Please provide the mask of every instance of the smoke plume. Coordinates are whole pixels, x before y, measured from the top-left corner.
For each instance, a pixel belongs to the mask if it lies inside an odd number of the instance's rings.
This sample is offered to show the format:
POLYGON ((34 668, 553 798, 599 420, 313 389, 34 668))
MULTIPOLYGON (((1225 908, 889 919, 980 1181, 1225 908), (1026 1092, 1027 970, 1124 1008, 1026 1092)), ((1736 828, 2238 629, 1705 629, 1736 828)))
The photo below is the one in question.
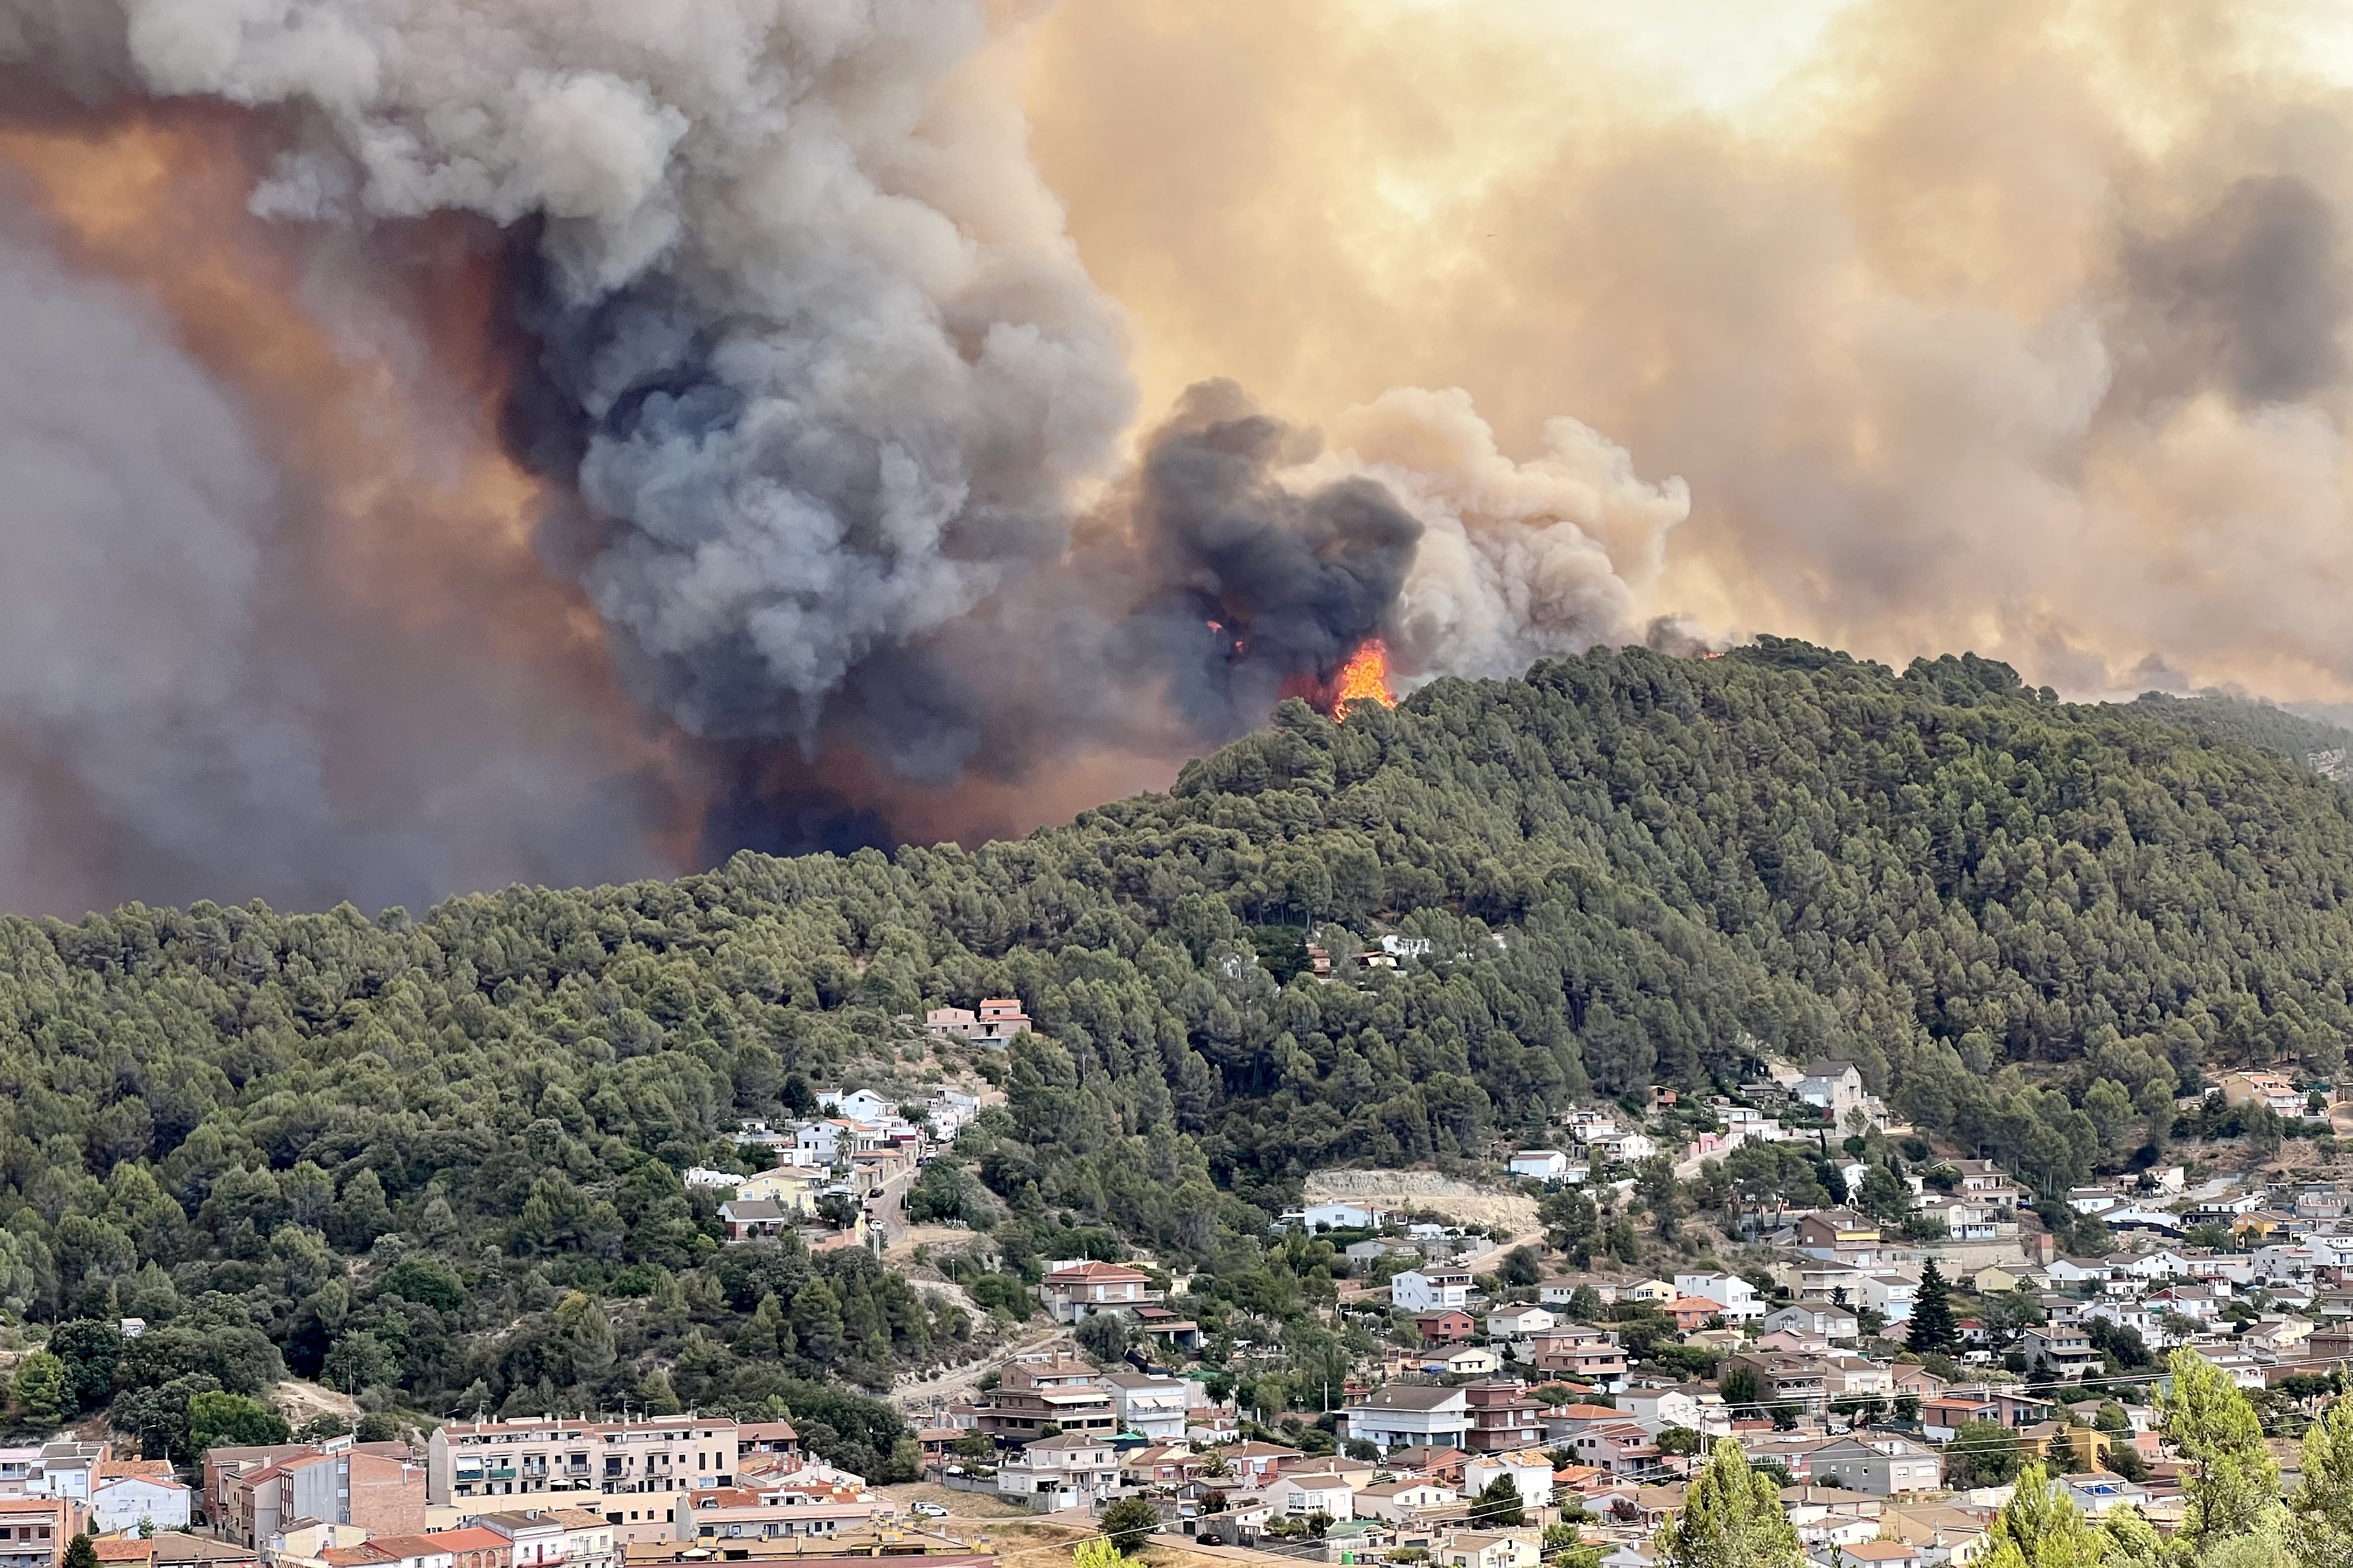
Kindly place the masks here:
POLYGON ((1648 473, 1685 479, 1694 508, 1657 574, 1612 552, 1639 612, 1685 610, 1715 627, 1800 634, 1892 660, 1972 647, 2074 695, 2130 694, 2160 679, 2330 700, 2353 696, 2353 479, 2347 332, 2353 100, 2325 58, 2314 9, 2196 0, 1993 0, 1947 6, 1862 0, 1789 48, 1780 79, 1683 79, 1681 62, 1739 51, 1772 17, 1667 4, 1631 19, 1576 0, 1466 0, 1451 5, 1271 6, 1233 0, 1065 5, 1041 27, 1029 95, 1039 157, 1092 273, 1133 311, 1145 405, 1207 373, 1236 376, 1281 411, 1332 427, 1399 381, 1468 390, 1508 451, 1539 450, 1564 412, 1609 433, 1648 473))
POLYGON ((610 873, 677 854, 674 823, 701 819, 700 854, 960 823, 954 801, 1044 776, 1164 776, 1183 757, 1259 722, 1283 691, 1326 677, 1370 636, 1389 635, 1419 674, 1502 671, 1626 631, 1684 501, 1635 480, 1624 453, 1567 421, 1525 466, 1506 459, 1461 395, 1399 395, 1351 415, 1330 447, 1214 379, 1180 398, 1130 459, 1120 445, 1136 409, 1124 313, 1095 288, 1029 152, 1017 75, 1026 37, 979 0, 0 0, 1 146, 63 233, 44 290, 76 265, 115 274, 18 353, 62 359, 81 334, 142 353, 22 437, 69 471, 58 432, 93 427, 105 445, 74 454, 91 472, 18 489, 45 531, 89 548, 8 581, 79 620, 47 640, 36 616, 16 634, 46 652, 0 687, 27 769, 63 772, 67 795, 120 850, 78 877, 92 897, 190 888, 311 900, 610 873), (192 222, 227 271, 260 258, 259 298, 188 289, 125 231, 192 222), (193 149, 237 177, 90 199, 139 155, 185 163, 193 149), (470 246, 497 311, 469 321, 438 310, 430 265, 470 246), (417 528, 404 499, 435 449, 469 477, 417 528), (325 356, 250 353, 223 310, 257 317, 262 339, 325 356), (389 781, 456 751, 421 802, 389 781), (648 720, 635 724, 582 662, 611 670, 648 720), (353 745, 346 715, 423 745, 353 745), (109 658, 140 658, 154 674, 123 691, 109 658))
POLYGON ((2290 698, 2353 699, 2348 254, 2353 100, 2305 67, 2297 12, 2211 0, 1858 1, 1768 89, 1696 98, 1559 0, 1303 7, 1227 0, 0 0, 0 165, 18 191, 0 250, 11 569, 0 580, 16 662, 0 680, 0 900, 56 909, 121 896, 375 897, 678 867, 728 849, 1017 829, 1157 779, 1380 637, 1402 685, 1638 637, 1681 652, 1748 628, 1802 633, 1894 659, 1969 646, 2077 695, 2224 682, 2290 698))

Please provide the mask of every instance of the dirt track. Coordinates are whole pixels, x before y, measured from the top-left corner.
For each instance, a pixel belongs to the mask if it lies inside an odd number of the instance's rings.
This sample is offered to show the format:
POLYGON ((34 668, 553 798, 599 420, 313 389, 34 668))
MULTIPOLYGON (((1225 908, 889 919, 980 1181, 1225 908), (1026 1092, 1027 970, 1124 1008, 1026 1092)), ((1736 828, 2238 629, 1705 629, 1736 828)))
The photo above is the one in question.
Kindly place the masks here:
POLYGON ((1535 1202, 1521 1194, 1422 1172, 1339 1170, 1311 1173, 1303 1185, 1305 1202, 1356 1200, 1374 1202, 1405 1209, 1435 1211, 1457 1221, 1484 1226, 1504 1226, 1516 1234, 1539 1229, 1535 1202))

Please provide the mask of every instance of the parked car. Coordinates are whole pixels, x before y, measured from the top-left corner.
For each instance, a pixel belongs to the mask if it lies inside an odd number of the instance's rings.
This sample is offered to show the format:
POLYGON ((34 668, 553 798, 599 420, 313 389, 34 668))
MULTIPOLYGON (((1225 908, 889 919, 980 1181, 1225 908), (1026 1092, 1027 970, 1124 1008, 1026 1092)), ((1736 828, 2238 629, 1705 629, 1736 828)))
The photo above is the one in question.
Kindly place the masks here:
POLYGON ((949 1510, 939 1504, 928 1501, 920 1500, 912 1504, 912 1511, 915 1516, 928 1518, 945 1518, 949 1516, 949 1510))

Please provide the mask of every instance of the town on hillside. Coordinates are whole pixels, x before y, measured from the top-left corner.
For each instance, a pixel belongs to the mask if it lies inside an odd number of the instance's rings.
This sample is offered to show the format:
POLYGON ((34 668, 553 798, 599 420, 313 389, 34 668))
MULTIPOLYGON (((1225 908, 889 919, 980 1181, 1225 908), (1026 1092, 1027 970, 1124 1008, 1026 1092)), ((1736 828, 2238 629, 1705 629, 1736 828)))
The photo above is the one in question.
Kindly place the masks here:
MULTIPOLYGON (((1995 1161, 1926 1142, 1871 1093, 1853 1063, 1778 1063, 1727 1093, 1693 1098, 1670 1090, 1567 1113, 1554 1146, 1496 1150, 1494 1191, 1515 1193, 1534 1218, 1524 1227, 1461 1219, 1411 1175, 1362 1173, 1276 1217, 1271 1237, 1293 1300, 1253 1282, 1168 1274, 1145 1256, 1052 1260, 1033 1285, 1041 1317, 1071 1330, 1070 1342, 1013 1355, 963 1397, 928 1402, 922 1434, 929 1477, 946 1488, 1101 1520, 1113 1508, 1148 1503, 1162 1537, 1359 1563, 1646 1566, 1696 1470, 1724 1441, 1779 1485, 1786 1517, 1814 1563, 1966 1564, 1979 1553, 2022 1468, 2039 1465, 2093 1519, 2127 1509, 2162 1533, 2181 1526, 2195 1468, 2169 1436, 2163 1404, 2184 1351, 2227 1380, 2257 1415, 2287 1487, 2296 1480, 2295 1438, 2340 1387, 2353 1348, 2353 1188, 2202 1166, 2192 1154, 2110 1184, 2045 1194, 1995 1161)), ((2225 1135, 2208 1152, 2250 1148, 2233 1120, 2263 1115, 2329 1137, 2335 1090, 2250 1070, 2229 1074, 2178 1108, 2225 1135)))
MULTIPOLYGON (((0 1450, 0 1568, 608 1568, 792 1558, 804 1568, 886 1554, 983 1568, 1019 1530, 1082 1546, 1101 1536, 1141 1552, 1472 1568, 1649 1568, 1698 1470, 1731 1453, 1778 1488, 1786 1523, 1815 1568, 1963 1566, 1983 1551, 2021 1476, 2048 1475, 2087 1518, 2129 1513, 2160 1533, 2184 1527, 2200 1458, 2184 1451, 2165 1400, 2190 1364, 2243 1400, 2287 1487, 2296 1480, 2296 1437, 2342 1386, 2353 1343, 2353 1190, 2270 1171, 2241 1122, 2328 1124, 2335 1093, 2263 1072, 2233 1072, 2180 1106, 2183 1121, 2223 1134, 2109 1184, 2042 1194, 1997 1162, 1927 1142, 1890 1114, 1850 1062, 1780 1063, 1715 1096, 1667 1090, 1564 1112, 1551 1146, 1495 1148, 1487 1173, 1329 1173, 1270 1221, 1262 1263, 1245 1273, 1179 1272, 1095 1229, 1082 1255, 1014 1259, 943 1217, 934 1182, 965 1130, 1004 1114, 990 1075, 910 1093, 812 1089, 797 1119, 740 1127, 738 1170, 695 1166, 681 1178, 715 1200, 729 1247, 885 1246, 924 1235, 902 1261, 922 1289, 954 1294, 985 1322, 968 1362, 872 1410, 892 1474, 871 1477, 824 1458, 843 1434, 797 1415, 554 1412, 422 1423, 319 1415, 298 1429, 252 1399, 196 1392, 164 1459, 114 1420, 0 1450)), ((931 1016, 933 1035, 971 1042, 1028 1021, 1002 1010, 931 1016)), ((76 1326, 134 1342, 143 1322, 76 1326)), ((13 1404, 38 1399, 21 1362, 13 1404)))

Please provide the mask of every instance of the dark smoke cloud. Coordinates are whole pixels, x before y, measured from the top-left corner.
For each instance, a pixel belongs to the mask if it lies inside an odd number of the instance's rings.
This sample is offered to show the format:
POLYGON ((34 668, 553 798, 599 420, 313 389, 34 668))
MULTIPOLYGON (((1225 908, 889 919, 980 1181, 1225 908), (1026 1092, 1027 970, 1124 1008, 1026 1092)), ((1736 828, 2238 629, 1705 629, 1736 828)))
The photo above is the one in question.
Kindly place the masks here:
POLYGON ((616 769, 596 738, 530 720, 551 697, 541 683, 369 616, 355 622, 299 526, 314 496, 272 463, 246 407, 188 353, 158 308, 123 288, 80 277, 39 228, 11 216, 0 204, 0 762, 9 783, 0 817, 0 892, 14 908, 74 913, 131 896, 176 900, 266 896, 301 903, 419 904, 477 880, 651 870, 652 797, 616 769))
POLYGON ((2221 390, 2243 405, 2296 402, 2341 380, 2346 370, 2341 337, 2353 289, 2348 289, 2337 214, 2320 192, 2300 178, 2283 174, 2234 180, 2203 213, 2174 233, 2127 242, 2121 259, 2128 289, 2119 336, 2124 394, 2155 397, 2221 390))
MULTIPOLYGON (((1500 673, 1636 628, 1635 601, 1689 503, 1678 485, 1644 485, 1623 449, 1564 419, 1528 464, 1509 460, 1460 394, 1401 392, 1343 416, 1328 447, 1219 384, 1198 388, 1124 471, 1119 443, 1134 413, 1124 317, 1087 276, 1030 157, 1017 89, 1018 36, 995 30, 986 0, 684 0, 674 7, 552 6, 531 0, 0 0, 0 51, 58 95, 126 113, 184 99, 241 106, 261 155, 244 207, 309 240, 301 305, 396 380, 436 361, 402 351, 401 237, 453 216, 509 236, 518 373, 501 435, 551 486, 539 549, 595 610, 619 680, 719 784, 711 847, 868 836, 877 818, 859 796, 1137 757, 1162 767, 1261 721, 1288 681, 1322 679, 1376 631, 1395 640, 1413 674, 1500 673)), ((334 457, 280 451, 269 411, 212 389, 244 431, 251 493, 206 518, 246 575, 186 590, 220 644, 194 724, 106 722, 128 797, 105 805, 110 821, 190 813, 177 838, 239 845, 248 818, 277 835, 237 885, 306 902, 532 876, 587 879, 641 865, 662 808, 629 764, 593 757, 605 714, 531 663, 501 666, 349 595, 321 603, 322 545, 338 529, 334 457), (204 734, 260 751, 208 761, 204 734), (416 750, 350 733, 354 713, 416 750)), ((165 552, 200 548, 202 530, 128 507, 115 524, 127 553, 168 530, 165 552)), ((57 584, 62 604, 121 596, 118 581, 57 584)), ((496 595, 458 591, 452 599, 487 626, 496 595)), ((167 488, 186 477, 146 460, 141 476, 167 488)), ((170 897, 177 874, 126 884, 170 897)), ((434 536, 415 555, 465 547, 434 536)))

